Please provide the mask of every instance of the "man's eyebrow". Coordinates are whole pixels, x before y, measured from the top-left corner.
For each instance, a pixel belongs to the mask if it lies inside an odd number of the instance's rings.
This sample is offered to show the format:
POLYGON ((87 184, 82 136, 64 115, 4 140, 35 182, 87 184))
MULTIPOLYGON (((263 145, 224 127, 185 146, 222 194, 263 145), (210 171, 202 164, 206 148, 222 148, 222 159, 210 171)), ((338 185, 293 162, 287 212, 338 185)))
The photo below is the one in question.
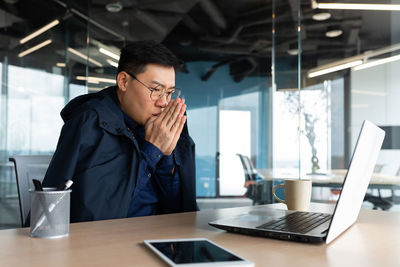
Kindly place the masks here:
MULTIPOLYGON (((153 80, 152 83, 153 84, 154 84, 161 87, 165 88, 167 87, 163 84, 157 81, 153 80)), ((168 88, 169 89, 175 89, 176 86, 175 85, 168 88)))
POLYGON ((156 85, 159 86, 163 87, 166 88, 164 87, 166 86, 161 83, 157 81, 153 80, 151 83, 156 85))

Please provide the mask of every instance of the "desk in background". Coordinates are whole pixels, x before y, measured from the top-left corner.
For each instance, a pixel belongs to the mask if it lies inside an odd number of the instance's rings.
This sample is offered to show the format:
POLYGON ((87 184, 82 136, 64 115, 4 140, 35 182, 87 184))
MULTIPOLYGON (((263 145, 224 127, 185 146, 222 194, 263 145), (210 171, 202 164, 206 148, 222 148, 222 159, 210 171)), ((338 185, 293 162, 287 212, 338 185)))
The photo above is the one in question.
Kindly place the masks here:
MULTIPOLYGON (((233 216, 249 211, 251 207, 235 208, 166 215, 80 223, 71 224, 69 237, 60 239, 47 239, 29 238, 29 228, 0 230, 0 258, 1 266, 142 266, 165 266, 159 258, 143 245, 142 241, 146 239, 205 237, 256 263, 256 266, 343 266, 400 266, 400 213, 366 210, 362 210, 357 223, 329 245, 317 244, 298 243, 229 233, 216 229, 208 225, 209 221, 233 216)), ((315 211, 323 211, 332 210, 332 205, 312 203, 311 209, 315 211)), ((264 205, 265 208, 282 208, 282 204, 264 205)))
MULTIPOLYGON (((345 176, 348 170, 342 169, 336 169, 327 174, 308 174, 301 176, 304 178, 311 179, 313 183, 313 186, 326 187, 341 187, 345 176)), ((369 188, 376 189, 374 188, 383 189, 400 189, 400 176, 389 175, 385 174, 377 173, 373 173, 369 186, 369 188)), ((276 169, 278 170, 270 169, 257 169, 258 172, 267 180, 298 179, 298 174, 294 170, 276 169)))
MULTIPOLYGON (((400 197, 396 195, 394 190, 400 190, 400 176, 391 175, 379 173, 373 173, 369 185, 369 189, 378 189, 378 195, 374 194, 374 192, 366 194, 364 201, 367 201, 373 204, 374 209, 389 210, 394 205, 400 204, 400 197), (387 189, 391 190, 391 196, 382 197, 381 194, 380 189, 387 189)), ((345 169, 334 169, 326 174, 302 174, 302 178, 311 179, 314 187, 324 187, 337 189, 341 189, 347 170, 345 169)), ((263 176, 265 181, 270 184, 272 191, 272 186, 281 182, 285 179, 298 179, 298 170, 292 169, 256 169, 263 176)), ((272 203, 274 200, 271 194, 267 197, 272 203)))

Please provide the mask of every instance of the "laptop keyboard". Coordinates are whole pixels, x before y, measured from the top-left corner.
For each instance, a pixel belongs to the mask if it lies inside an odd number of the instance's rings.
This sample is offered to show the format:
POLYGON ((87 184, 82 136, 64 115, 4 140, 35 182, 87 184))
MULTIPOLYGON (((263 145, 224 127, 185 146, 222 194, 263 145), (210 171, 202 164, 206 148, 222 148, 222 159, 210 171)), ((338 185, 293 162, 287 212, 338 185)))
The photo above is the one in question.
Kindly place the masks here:
POLYGON ((255 228, 266 230, 274 230, 291 232, 300 233, 305 233, 317 227, 327 221, 331 219, 332 216, 329 214, 320 213, 300 212, 295 212, 280 218, 261 225, 255 228))

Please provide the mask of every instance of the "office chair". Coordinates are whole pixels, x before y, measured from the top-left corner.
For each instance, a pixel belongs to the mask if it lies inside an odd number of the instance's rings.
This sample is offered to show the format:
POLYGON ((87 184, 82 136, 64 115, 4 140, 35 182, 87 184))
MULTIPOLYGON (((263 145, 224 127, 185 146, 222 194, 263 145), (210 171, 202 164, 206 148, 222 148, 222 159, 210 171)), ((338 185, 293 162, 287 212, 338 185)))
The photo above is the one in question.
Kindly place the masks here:
MULTIPOLYGON (((387 210, 391 209, 394 205, 399 205, 400 203, 400 196, 396 195, 394 188, 390 189, 391 193, 391 195, 383 198, 382 194, 381 189, 378 188, 377 191, 378 192, 378 196, 377 196, 372 193, 366 193, 365 198, 364 196, 364 201, 367 201, 373 204, 373 209, 375 210, 379 209, 383 210, 387 210)), ((382 169, 383 165, 378 165, 378 163, 375 167, 374 172, 379 173, 382 169)), ((399 167, 395 175, 396 176, 400 176, 400 169, 399 167)))
MULTIPOLYGON (((365 195, 363 201, 366 201, 371 203, 372 205, 373 203, 373 209, 375 210, 379 209, 386 210, 390 209, 392 205, 388 199, 386 199, 382 198, 380 189, 377 189, 378 195, 379 196, 374 195, 374 189, 369 189, 365 195)), ((382 170, 383 166, 384 165, 379 164, 376 164, 374 168, 374 173, 378 173, 382 170)))
POLYGON ((20 209, 21 226, 24 227, 27 218, 30 210, 30 201, 29 190, 34 188, 32 181, 32 179, 36 179, 42 181, 46 172, 52 157, 51 155, 20 155, 16 156, 10 156, 9 160, 14 163, 18 193, 20 209))
POLYGON ((247 190, 245 194, 246 197, 253 200, 253 205, 260 204, 264 204, 271 203, 272 196, 271 195, 272 184, 270 181, 266 181, 262 175, 258 173, 249 157, 241 154, 235 154, 239 157, 243 167, 245 175, 245 186, 247 190))

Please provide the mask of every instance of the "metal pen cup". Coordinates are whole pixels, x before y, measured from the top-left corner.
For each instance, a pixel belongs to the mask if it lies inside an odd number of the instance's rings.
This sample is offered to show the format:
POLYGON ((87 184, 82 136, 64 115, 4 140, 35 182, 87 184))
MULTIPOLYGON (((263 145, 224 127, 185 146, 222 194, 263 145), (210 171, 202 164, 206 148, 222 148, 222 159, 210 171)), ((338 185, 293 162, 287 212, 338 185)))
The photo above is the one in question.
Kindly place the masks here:
POLYGON ((31 213, 30 222, 30 236, 42 238, 57 238, 64 237, 69 235, 70 211, 70 196, 71 190, 57 191, 56 188, 45 188, 41 191, 29 190, 30 194, 31 213))

